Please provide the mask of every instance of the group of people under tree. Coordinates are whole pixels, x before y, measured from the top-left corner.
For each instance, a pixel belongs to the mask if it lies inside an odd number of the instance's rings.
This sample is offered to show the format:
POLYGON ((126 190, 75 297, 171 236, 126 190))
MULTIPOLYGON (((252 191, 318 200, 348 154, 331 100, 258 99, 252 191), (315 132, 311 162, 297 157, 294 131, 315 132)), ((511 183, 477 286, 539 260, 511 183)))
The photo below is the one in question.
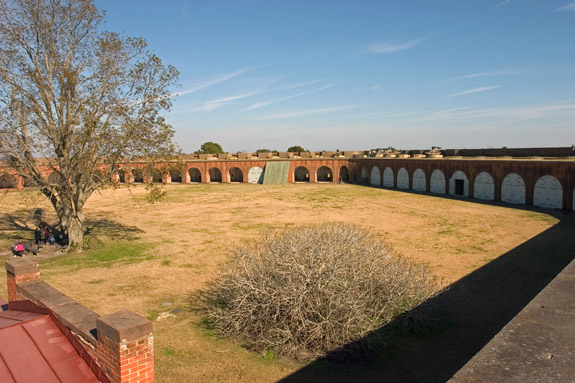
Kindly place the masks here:
MULTIPOLYGON (((37 227, 34 231, 34 240, 22 241, 17 241, 12 244, 11 249, 14 257, 22 256, 26 252, 32 253, 33 255, 37 255, 43 245, 47 244, 52 245, 56 244, 56 237, 54 236, 53 229, 43 219, 43 213, 42 209, 37 209, 34 214, 34 218, 38 223, 37 227)), ((66 245, 64 237, 61 233, 58 237, 60 244, 66 245)))

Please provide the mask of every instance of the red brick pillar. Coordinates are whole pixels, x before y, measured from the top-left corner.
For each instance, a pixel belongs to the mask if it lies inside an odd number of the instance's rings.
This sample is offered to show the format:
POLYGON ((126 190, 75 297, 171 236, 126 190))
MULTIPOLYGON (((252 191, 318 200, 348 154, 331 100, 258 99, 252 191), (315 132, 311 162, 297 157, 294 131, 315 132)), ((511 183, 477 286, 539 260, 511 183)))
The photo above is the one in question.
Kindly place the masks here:
POLYGON ((165 184, 170 184, 172 181, 171 176, 168 172, 167 174, 162 174, 162 183, 165 184))
POLYGON ((125 310, 98 318, 97 323, 97 362, 108 377, 111 383, 154 383, 154 375, 152 322, 132 312, 125 310))
POLYGON ((16 176, 17 183, 16 185, 16 189, 20 190, 24 189, 24 181, 23 177, 19 176, 16 176))
POLYGON ((186 184, 190 183, 190 179, 189 168, 188 164, 184 163, 181 167, 181 183, 186 184))
POLYGON ((40 279, 40 274, 38 262, 37 261, 25 258, 16 258, 5 261, 5 265, 7 273, 7 285, 9 302, 25 300, 25 299, 17 293, 17 284, 21 282, 31 281, 40 279))

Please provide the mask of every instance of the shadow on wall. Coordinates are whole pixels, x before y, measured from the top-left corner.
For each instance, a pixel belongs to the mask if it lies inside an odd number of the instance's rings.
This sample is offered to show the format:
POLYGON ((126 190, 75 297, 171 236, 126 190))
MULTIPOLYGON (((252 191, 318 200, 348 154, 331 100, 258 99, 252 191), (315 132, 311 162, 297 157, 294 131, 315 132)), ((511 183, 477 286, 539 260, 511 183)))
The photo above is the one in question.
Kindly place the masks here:
POLYGON ((335 364, 327 362, 328 358, 315 361, 280 381, 284 383, 309 382, 399 382, 403 383, 416 382, 445 383, 483 347, 552 280, 575 256, 575 218, 571 216, 558 216, 561 222, 451 285, 449 289, 436 298, 442 303, 442 324, 437 332, 418 337, 400 332, 396 323, 391 323, 377 330, 374 335, 389 340, 390 346, 376 358, 359 362, 335 364))

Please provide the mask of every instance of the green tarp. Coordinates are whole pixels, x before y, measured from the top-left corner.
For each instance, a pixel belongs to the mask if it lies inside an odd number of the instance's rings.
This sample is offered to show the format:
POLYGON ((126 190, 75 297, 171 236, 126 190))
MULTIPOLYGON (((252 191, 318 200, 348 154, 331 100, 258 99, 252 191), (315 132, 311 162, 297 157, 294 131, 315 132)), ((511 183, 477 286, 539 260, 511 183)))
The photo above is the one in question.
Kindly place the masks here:
POLYGON ((264 170, 264 177, 263 184, 270 185, 282 185, 287 184, 288 174, 290 166, 290 161, 271 161, 267 162, 264 170))

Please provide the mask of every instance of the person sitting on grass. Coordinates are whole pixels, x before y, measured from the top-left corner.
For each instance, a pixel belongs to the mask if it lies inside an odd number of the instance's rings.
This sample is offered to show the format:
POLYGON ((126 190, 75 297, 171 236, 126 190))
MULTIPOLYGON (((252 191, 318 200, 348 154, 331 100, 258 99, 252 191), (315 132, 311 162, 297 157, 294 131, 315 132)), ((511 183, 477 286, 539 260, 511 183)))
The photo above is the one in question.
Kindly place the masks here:
POLYGON ((11 247, 14 257, 22 257, 23 253, 24 253, 25 249, 24 245, 20 242, 15 242, 11 247))

